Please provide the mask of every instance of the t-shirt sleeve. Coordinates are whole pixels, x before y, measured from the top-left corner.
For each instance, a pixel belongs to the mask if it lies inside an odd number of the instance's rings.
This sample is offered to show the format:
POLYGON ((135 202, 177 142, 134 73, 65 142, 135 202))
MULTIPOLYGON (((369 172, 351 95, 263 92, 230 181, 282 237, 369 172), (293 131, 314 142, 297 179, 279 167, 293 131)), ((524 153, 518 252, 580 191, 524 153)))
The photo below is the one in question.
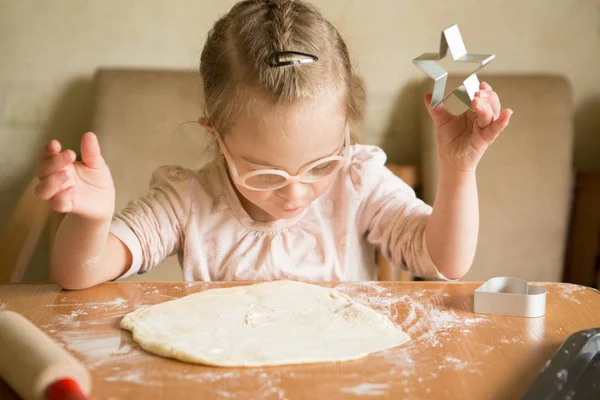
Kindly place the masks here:
POLYGON ((431 258, 427 246, 425 230, 432 208, 416 197, 414 190, 385 167, 386 155, 380 148, 373 146, 355 146, 350 165, 350 175, 360 199, 357 222, 360 231, 369 243, 380 249, 382 253, 394 266, 410 271, 413 275, 428 279, 447 280, 439 271, 431 258))
POLYGON ((115 215, 112 222, 110 232, 124 243, 131 252, 133 260, 129 269, 117 279, 122 279, 137 273, 142 273, 146 272, 180 249, 184 240, 184 228, 189 215, 191 201, 192 173, 184 168, 167 166, 158 168, 152 176, 148 193, 144 196, 131 201, 125 208, 115 215))

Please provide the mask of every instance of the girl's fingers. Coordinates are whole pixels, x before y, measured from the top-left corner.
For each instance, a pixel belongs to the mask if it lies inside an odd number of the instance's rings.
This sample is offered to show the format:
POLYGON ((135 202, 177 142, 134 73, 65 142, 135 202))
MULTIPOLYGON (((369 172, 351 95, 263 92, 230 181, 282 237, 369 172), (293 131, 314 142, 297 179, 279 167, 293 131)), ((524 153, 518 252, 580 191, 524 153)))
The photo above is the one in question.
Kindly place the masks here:
POLYGON ((92 168, 99 168, 103 166, 105 162, 101 154, 101 151, 97 136, 93 132, 88 132, 82 137, 81 144, 81 149, 82 161, 87 167, 92 168))
POLYGON ((51 140, 46 146, 44 150, 47 157, 50 156, 54 155, 60 152, 62 148, 62 146, 60 142, 56 140, 51 140))
POLYGON ((49 200, 53 197, 59 192, 69 186, 69 177, 66 171, 62 170, 47 177, 40 182, 38 184, 35 189, 35 193, 37 197, 43 200, 49 200))
POLYGON ((493 113, 494 119, 495 120, 499 117, 501 110, 501 105, 499 97, 496 92, 492 91, 485 91, 486 95, 490 105, 493 113))
POLYGON ((50 201, 52 208, 56 211, 60 213, 68 213, 73 211, 73 199, 74 187, 69 187, 61 191, 54 196, 50 201))
POLYGON ((427 93, 424 99, 427 110, 431 117, 433 121, 435 126, 438 127, 443 125, 451 121, 455 117, 445 108, 444 104, 439 104, 436 108, 431 108, 430 106, 432 95, 431 93, 427 93))
POLYGON ((476 112, 472 110, 467 110, 466 113, 466 117, 472 122, 474 122, 477 118, 477 112, 476 112))
POLYGON ((41 151, 39 156, 39 160, 40 162, 59 153, 60 152, 62 147, 60 143, 56 140, 51 140, 41 151))
POLYGON ((61 170, 67 166, 73 163, 76 159, 76 154, 71 150, 67 150, 62 152, 55 155, 49 157, 41 161, 38 168, 37 175, 39 179, 43 179, 61 170))
POLYGON ((491 90, 481 90, 476 93, 475 97, 479 97, 479 98, 489 102, 494 116, 494 120, 498 118, 501 110, 501 105, 499 97, 495 91, 491 90))
POLYGON ((484 140, 489 143, 493 142, 497 137, 508 125, 513 112, 509 109, 502 111, 499 96, 488 83, 482 82, 473 102, 473 108, 477 115, 477 122, 484 140))
POLYGON ((483 129, 491 124, 493 120, 493 112, 491 107, 488 101, 480 97, 476 97, 472 103, 473 110, 477 113, 477 118, 476 120, 479 128, 483 129))
POLYGON ((493 142, 497 137, 508 125, 511 117, 514 111, 507 109, 502 111, 497 119, 486 129, 481 132, 483 136, 485 141, 489 142, 493 142))

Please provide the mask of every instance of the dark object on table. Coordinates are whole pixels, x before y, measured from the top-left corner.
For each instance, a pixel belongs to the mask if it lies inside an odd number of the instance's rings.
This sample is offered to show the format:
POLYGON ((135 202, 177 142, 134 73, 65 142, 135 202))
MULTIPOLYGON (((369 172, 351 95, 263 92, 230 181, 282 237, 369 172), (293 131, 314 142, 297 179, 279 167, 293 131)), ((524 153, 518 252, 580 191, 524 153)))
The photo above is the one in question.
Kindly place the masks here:
POLYGON ((600 399, 600 328, 580 331, 571 335, 542 370, 522 399, 526 400, 543 399, 547 400, 560 399, 600 399))

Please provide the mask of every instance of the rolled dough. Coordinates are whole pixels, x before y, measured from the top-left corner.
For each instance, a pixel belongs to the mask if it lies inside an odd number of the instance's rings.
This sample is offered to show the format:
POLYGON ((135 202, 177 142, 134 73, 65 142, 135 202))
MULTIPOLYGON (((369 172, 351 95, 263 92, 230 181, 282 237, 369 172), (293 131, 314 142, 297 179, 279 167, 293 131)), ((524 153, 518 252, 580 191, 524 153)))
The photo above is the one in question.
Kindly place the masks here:
POLYGON ((335 290, 315 285, 290 281, 275 281, 246 286, 208 290, 131 312, 121 320, 120 326, 132 332, 133 338, 145 350, 155 354, 188 362, 219 366, 260 366, 341 361, 357 359, 371 353, 397 346, 411 339, 386 317, 365 306, 353 302, 351 298, 335 290))

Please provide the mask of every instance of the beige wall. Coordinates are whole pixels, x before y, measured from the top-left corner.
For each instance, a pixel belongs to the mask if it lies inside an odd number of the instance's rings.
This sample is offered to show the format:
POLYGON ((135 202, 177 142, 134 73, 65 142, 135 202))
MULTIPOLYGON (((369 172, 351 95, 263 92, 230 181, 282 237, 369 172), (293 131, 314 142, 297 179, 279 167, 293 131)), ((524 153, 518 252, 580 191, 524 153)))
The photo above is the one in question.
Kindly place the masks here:
MULTIPOLYGON (((516 73, 557 73, 567 75, 572 85, 575 104, 575 163, 578 168, 600 169, 600 0, 457 1, 407 0, 321 0, 315 2, 347 38, 360 74, 365 78, 369 104, 366 120, 368 142, 383 145, 395 162, 419 163, 416 109, 422 105, 416 82, 423 77, 410 60, 425 51, 437 51, 441 29, 455 23, 459 24, 469 52, 494 52, 497 58, 486 68, 487 72, 516 73)), ((91 78, 97 66, 119 66, 196 69, 205 36, 215 19, 230 8, 233 1, 87 0, 0 0, 0 227, 33 172, 34 156, 45 141, 55 137, 72 147, 87 128, 92 105, 91 78)), ((544 99, 539 99, 539 106, 544 108, 544 99)))

